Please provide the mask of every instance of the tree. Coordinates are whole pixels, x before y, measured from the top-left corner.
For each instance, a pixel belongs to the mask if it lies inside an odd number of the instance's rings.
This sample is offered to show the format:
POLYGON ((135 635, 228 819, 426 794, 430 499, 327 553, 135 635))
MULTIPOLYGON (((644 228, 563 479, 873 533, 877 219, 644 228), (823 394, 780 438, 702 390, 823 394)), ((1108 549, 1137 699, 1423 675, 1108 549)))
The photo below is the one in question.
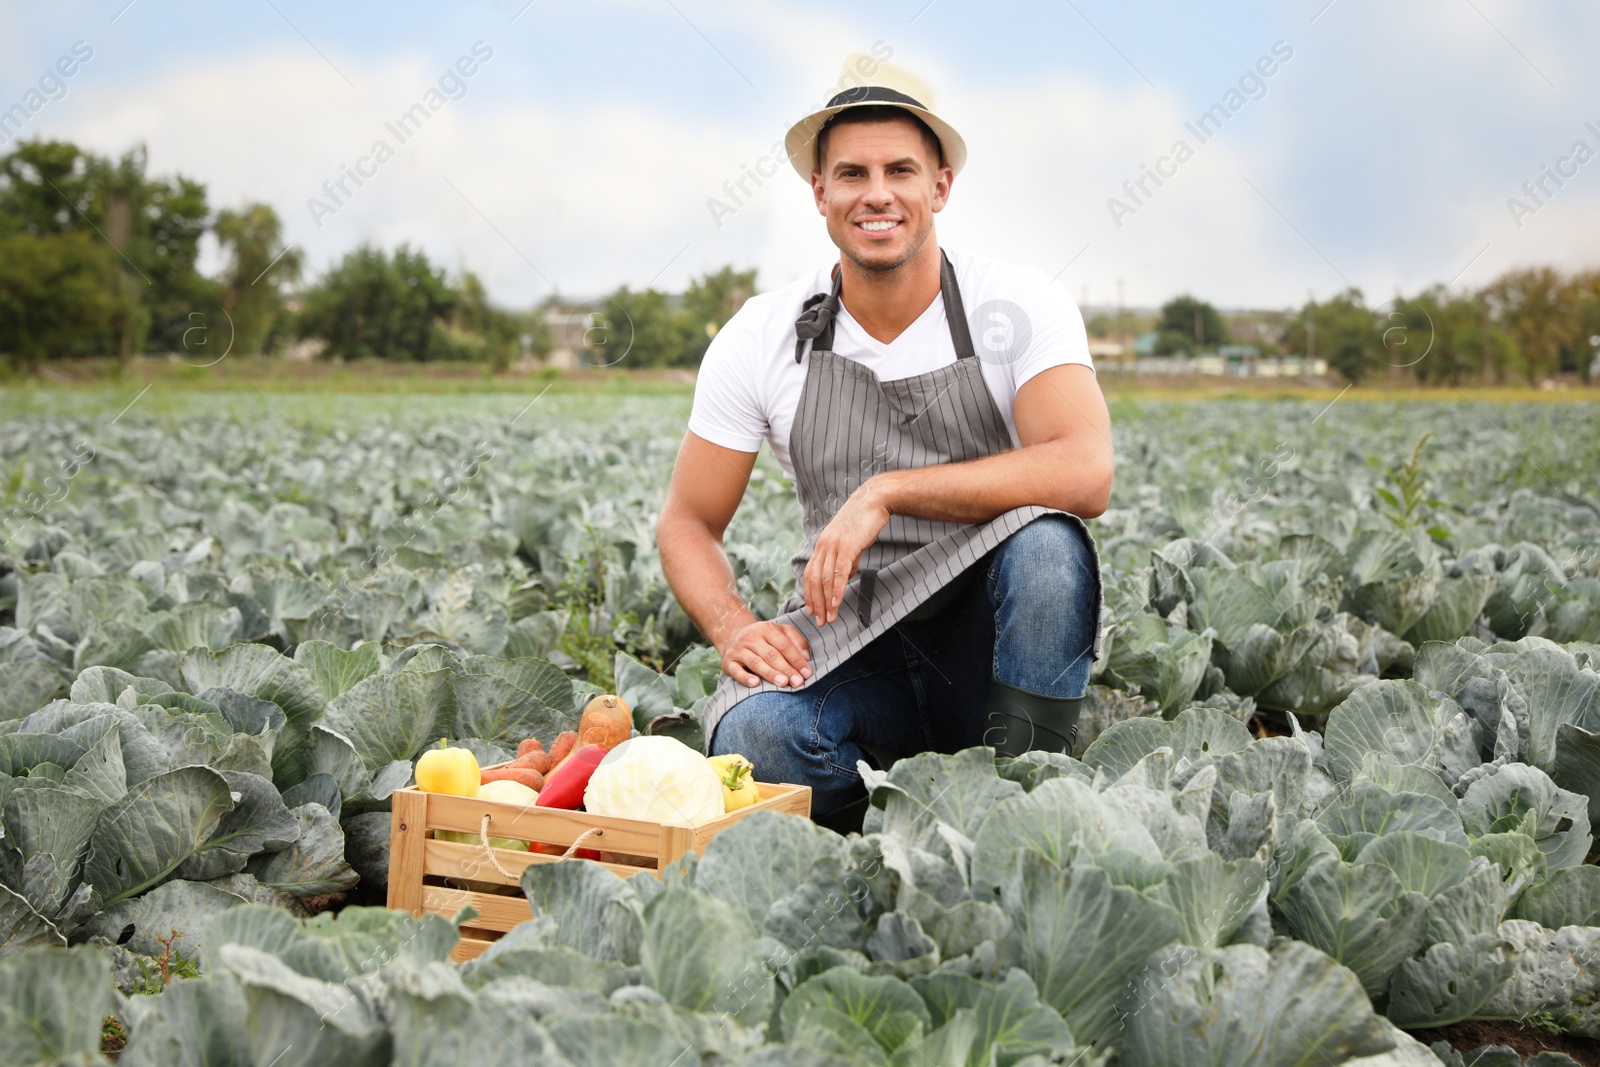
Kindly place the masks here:
POLYGON ((23 232, 40 237, 65 234, 84 228, 78 211, 95 210, 90 157, 70 143, 50 141, 24 142, 0 159, 0 229, 7 233, 23 232))
POLYGON ((281 286, 299 279, 304 259, 297 248, 278 253, 282 242, 282 223, 272 207, 257 202, 238 211, 220 210, 214 224, 215 235, 229 259, 221 278, 225 290, 220 304, 234 326, 235 349, 246 356, 262 353, 275 325, 285 316, 281 286))
POLYGON ((712 338, 755 292, 757 272, 753 270, 735 272, 731 266, 725 266, 713 274, 707 274, 691 283, 683 298, 683 307, 688 343, 678 362, 690 366, 699 366, 712 338))
POLYGON ((1308 304, 1300 313, 1286 323, 1282 341, 1286 351, 1299 352, 1322 358, 1348 382, 1357 383, 1364 377, 1384 350, 1380 342, 1380 331, 1358 288, 1350 288, 1332 299, 1317 305, 1308 304), (1315 338, 1313 351, 1307 329, 1308 322, 1313 326, 1315 338))
POLYGON ((47 359, 65 356, 93 354, 111 349, 120 305, 116 296, 117 270, 115 252, 98 236, 85 232, 41 235, 27 232, 16 232, 0 237, 0 350, 13 370, 31 370, 47 359))
POLYGON ((451 335, 458 349, 466 358, 485 361, 497 372, 508 368, 519 350, 521 329, 519 317, 492 304, 480 279, 471 272, 464 272, 459 286, 457 302, 451 323, 451 335))
POLYGON ((683 364, 692 343, 691 330, 684 314, 674 309, 668 295, 653 289, 634 292, 624 285, 605 299, 601 316, 587 333, 586 341, 590 348, 589 361, 599 365, 623 364, 632 367, 663 367, 683 364))
MULTIPOLYGON (((106 283, 115 300, 115 349, 125 364, 152 337, 171 348, 179 345, 190 311, 206 302, 210 285, 197 272, 198 247, 208 214, 204 186, 185 177, 153 178, 147 174, 147 151, 140 145, 113 162, 65 142, 35 140, 22 143, 0 160, 0 234, 28 234, 47 242, 70 235, 88 235, 108 246, 114 258, 113 277, 106 283)), ((76 252, 44 253, 36 246, 34 252, 59 265, 83 260, 76 252)), ((93 325, 68 349, 80 353, 88 336, 104 340, 93 325)), ((56 309, 35 320, 41 322, 61 318, 56 309)), ((63 343, 58 333, 51 344, 63 343)))
POLYGON ((297 328, 301 337, 316 336, 326 341, 325 356, 345 359, 380 358, 424 360, 447 358, 458 353, 445 329, 460 298, 439 270, 430 265, 425 254, 402 244, 391 258, 381 250, 365 245, 350 253, 307 292, 297 328))
POLYGON ((1577 273, 1563 286, 1561 302, 1565 310, 1563 334, 1564 364, 1568 352, 1581 380, 1591 382, 1596 359, 1600 359, 1600 269, 1577 273))
POLYGON ((1508 271, 1483 290, 1493 320, 1509 335, 1521 357, 1521 370, 1529 384, 1560 372, 1563 337, 1562 278, 1553 268, 1543 267, 1508 271))
POLYGON ((104 198, 108 238, 125 254, 123 279, 130 315, 120 336, 119 357, 124 365, 149 342, 169 352, 181 348, 192 310, 212 306, 216 288, 198 273, 199 242, 206 229, 210 214, 204 185, 180 175, 169 178, 147 176, 147 150, 140 144, 112 165, 107 163, 100 195, 104 198), (113 233, 122 211, 128 215, 125 240, 113 233))
POLYGON ((1413 298, 1396 300, 1394 309, 1379 320, 1380 343, 1387 353, 1381 357, 1394 366, 1407 368, 1422 382, 1446 382, 1455 386, 1482 373, 1486 378, 1493 367, 1503 367, 1513 360, 1515 349, 1508 335, 1490 320, 1483 302, 1470 296, 1452 298, 1442 286, 1435 286, 1413 298))
POLYGON ((1156 349, 1157 354, 1192 353, 1227 342, 1228 336, 1222 317, 1215 307, 1190 295, 1185 294, 1172 299, 1162 306, 1156 329, 1159 334, 1156 349))

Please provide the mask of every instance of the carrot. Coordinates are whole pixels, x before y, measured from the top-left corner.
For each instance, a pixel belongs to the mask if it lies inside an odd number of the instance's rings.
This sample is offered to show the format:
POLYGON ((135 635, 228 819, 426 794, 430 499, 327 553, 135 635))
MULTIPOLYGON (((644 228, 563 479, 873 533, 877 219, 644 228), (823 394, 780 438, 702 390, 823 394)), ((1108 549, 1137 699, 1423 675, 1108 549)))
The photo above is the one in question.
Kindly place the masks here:
POLYGON ((519 759, 534 753, 543 753, 543 748, 542 743, 535 737, 529 737, 521 742, 517 749, 516 754, 519 759))
POLYGON ((517 782, 536 791, 543 791, 545 782, 544 777, 539 771, 529 767, 508 765, 500 767, 488 769, 481 772, 481 782, 485 784, 493 781, 508 780, 517 782))
POLYGON ((552 769, 563 761, 577 747, 578 735, 573 731, 564 731, 556 737, 549 751, 552 769))

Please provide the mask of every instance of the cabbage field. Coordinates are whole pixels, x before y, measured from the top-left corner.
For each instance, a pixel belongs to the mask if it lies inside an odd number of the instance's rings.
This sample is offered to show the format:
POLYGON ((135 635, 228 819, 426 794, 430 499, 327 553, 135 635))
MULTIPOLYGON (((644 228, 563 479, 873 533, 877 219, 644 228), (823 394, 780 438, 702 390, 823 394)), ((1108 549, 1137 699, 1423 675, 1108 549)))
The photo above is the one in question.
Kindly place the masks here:
MULTIPOLYGON (((383 909, 391 798, 425 748, 446 736, 493 763, 530 735, 551 741, 598 691, 622 694, 639 730, 701 743, 697 713, 720 669, 666 589, 651 532, 687 416, 687 393, 392 397, 40 391, 0 399, 0 832, 0 1064, 102 1063, 106 1049, 130 1065, 459 1064, 468 1057, 540 1067, 984 1067, 1473 1063, 1470 1049, 1420 1043, 1403 1032, 1478 1020, 1527 1020, 1549 1033, 1600 1039, 1600 869, 1591 860, 1600 805, 1600 414, 1592 405, 1256 400, 1116 403, 1117 482, 1110 511, 1092 524, 1105 566, 1107 631, 1075 755, 926 754, 867 774, 875 802, 864 833, 843 838, 797 817, 758 813, 664 876, 619 877, 587 861, 530 866, 522 881, 536 915, 470 964, 449 963, 455 925, 383 909)), ((800 511, 777 467, 762 461, 726 545, 747 599, 765 616, 788 596, 800 511)))

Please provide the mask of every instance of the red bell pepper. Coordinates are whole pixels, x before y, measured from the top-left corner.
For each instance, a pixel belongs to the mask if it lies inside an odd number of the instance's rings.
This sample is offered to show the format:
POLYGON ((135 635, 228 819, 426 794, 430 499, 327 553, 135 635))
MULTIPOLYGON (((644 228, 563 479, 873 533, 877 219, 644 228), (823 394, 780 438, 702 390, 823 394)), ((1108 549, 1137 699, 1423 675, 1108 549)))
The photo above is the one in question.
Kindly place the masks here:
POLYGON ((582 807, 586 787, 592 775, 608 751, 600 744, 591 744, 580 748, 548 775, 536 802, 536 806, 570 810, 576 810, 582 807))

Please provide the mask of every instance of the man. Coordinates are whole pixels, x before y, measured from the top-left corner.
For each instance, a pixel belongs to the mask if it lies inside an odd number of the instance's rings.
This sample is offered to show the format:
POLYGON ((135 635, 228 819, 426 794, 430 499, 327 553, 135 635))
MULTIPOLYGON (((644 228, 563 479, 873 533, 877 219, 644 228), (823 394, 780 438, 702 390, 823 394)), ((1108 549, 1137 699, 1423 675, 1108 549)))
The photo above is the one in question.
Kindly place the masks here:
MULTIPOLYGON (((926 88, 905 70, 881 63, 870 84, 844 90, 789 131, 786 146, 841 254, 838 262, 791 286, 751 298, 716 336, 702 364, 689 425, 656 532, 666 577, 686 612, 721 654, 724 673, 704 712, 709 749, 748 756, 762 779, 810 785, 815 819, 842 831, 860 827, 867 805, 857 763, 986 744, 1012 756, 1034 748, 1069 751, 1096 647, 1101 596, 1097 554, 1082 519, 1103 513, 1113 477, 1109 417, 1091 365, 1080 310, 1039 272, 939 248, 933 225, 967 156, 963 138, 933 112, 926 88), (804 513, 804 543, 793 559, 799 591, 775 620, 758 620, 739 597, 721 538, 745 491, 762 438, 795 484, 804 513)), ((1018 202, 1014 222, 1024 226, 1039 206, 1018 202)))

